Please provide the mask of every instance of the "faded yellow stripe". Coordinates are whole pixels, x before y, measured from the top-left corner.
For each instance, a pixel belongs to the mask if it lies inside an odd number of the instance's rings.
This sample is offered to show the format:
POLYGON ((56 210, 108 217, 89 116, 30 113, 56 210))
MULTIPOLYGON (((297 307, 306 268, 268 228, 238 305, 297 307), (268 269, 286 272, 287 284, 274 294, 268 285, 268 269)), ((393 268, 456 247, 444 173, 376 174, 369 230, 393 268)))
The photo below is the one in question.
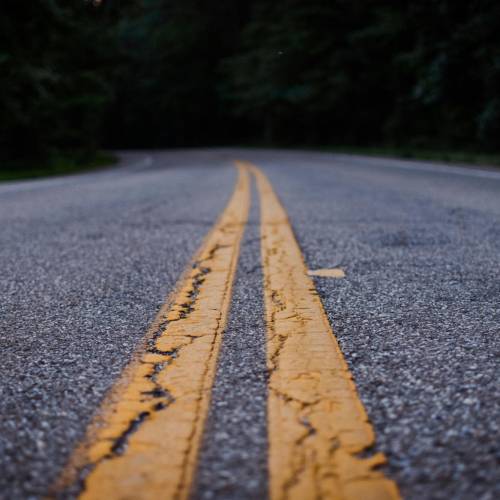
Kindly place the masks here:
POLYGON ((268 406, 270 496, 272 500, 291 499, 398 499, 399 495, 395 484, 374 468, 386 460, 380 452, 369 458, 362 458, 357 455, 374 444, 374 432, 358 395, 350 373, 339 347, 312 281, 308 276, 301 251, 294 236, 285 211, 276 196, 269 181, 260 170, 248 164, 255 174, 261 199, 261 227, 267 334, 267 363, 270 372, 268 406))
POLYGON ((239 248, 248 216, 250 197, 249 173, 240 166, 238 181, 232 198, 199 252, 191 270, 185 274, 170 307, 157 321, 159 328, 150 341, 150 346, 128 374, 127 384, 115 406, 103 410, 108 416, 106 423, 97 433, 87 452, 87 461, 90 469, 80 498, 87 499, 183 499, 188 497, 197 460, 198 450, 209 403, 219 349, 231 299, 231 292, 239 254, 239 248))

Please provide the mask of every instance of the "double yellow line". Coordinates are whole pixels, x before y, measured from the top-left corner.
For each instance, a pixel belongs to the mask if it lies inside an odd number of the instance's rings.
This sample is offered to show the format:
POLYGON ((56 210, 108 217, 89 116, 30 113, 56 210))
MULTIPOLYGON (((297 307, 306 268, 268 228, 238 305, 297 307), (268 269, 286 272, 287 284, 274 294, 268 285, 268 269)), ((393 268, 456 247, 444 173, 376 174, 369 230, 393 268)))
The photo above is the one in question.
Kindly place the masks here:
POLYGON ((81 499, 185 499, 190 495, 222 337, 230 307, 233 283, 250 204, 250 173, 255 176, 261 201, 261 241, 267 333, 267 362, 269 373, 268 420, 270 499, 399 499, 395 484, 374 468, 385 461, 382 453, 363 459, 358 455, 374 444, 374 434, 312 281, 284 210, 265 175, 255 165, 236 161, 239 175, 234 194, 170 299, 162 309, 150 330, 146 349, 130 366, 89 431, 87 439, 75 454, 63 482, 70 478, 72 469, 83 469, 86 473, 81 499))

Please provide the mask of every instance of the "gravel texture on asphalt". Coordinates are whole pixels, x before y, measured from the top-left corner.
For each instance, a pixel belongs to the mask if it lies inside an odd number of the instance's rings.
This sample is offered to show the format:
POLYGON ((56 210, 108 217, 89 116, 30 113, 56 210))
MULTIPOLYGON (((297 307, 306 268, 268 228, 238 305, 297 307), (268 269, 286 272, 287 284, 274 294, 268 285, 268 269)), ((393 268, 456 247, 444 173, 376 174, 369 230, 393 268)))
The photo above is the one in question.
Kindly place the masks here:
MULTIPOLYGON (((406 499, 500 499, 500 173, 415 162, 319 153, 228 149, 127 154, 120 168, 78 176, 0 185, 0 345, 2 352, 0 376, 0 498, 41 497, 66 460, 101 401, 141 341, 151 320, 232 193, 236 176, 229 159, 249 159, 264 168, 284 204, 310 269, 340 267, 347 273, 344 279, 315 278, 317 287, 377 434, 377 448, 389 456, 385 472, 397 481, 406 499)), ((266 490, 266 435, 265 338, 255 193, 251 219, 243 244, 228 327, 223 343, 195 488, 197 498, 263 498, 266 490)))
POLYGON ((211 409, 208 416, 193 495, 194 499, 239 499, 243 500, 267 498, 267 394, 266 337, 263 298, 263 283, 260 250, 259 206, 256 190, 254 186, 250 215, 241 249, 239 264, 233 288, 233 296, 230 314, 219 355, 219 365, 212 394, 211 409))
POLYGON ((288 212, 310 269, 341 267, 347 272, 344 279, 315 278, 315 282, 377 434, 377 448, 387 454, 389 462, 385 470, 398 482, 405 499, 500 499, 500 272, 500 173, 476 177, 462 173, 452 174, 425 164, 423 171, 411 169, 413 163, 379 160, 329 155, 277 155, 249 154, 269 175, 288 212))
POLYGON ((140 342, 156 313, 232 193, 236 176, 230 163, 223 164, 202 153, 164 155, 152 153, 124 156, 124 167, 80 176, 0 185, 0 345, 2 356, 0 367, 0 498, 41 497, 58 474, 104 395, 114 382, 140 342))

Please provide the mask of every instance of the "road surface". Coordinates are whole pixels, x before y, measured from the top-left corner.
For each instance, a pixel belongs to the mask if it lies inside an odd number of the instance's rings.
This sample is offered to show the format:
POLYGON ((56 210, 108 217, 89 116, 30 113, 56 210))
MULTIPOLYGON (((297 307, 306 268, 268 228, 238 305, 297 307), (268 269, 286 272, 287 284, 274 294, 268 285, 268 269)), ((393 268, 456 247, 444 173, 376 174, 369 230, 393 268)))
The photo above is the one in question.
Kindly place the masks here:
POLYGON ((332 488, 345 488, 345 498, 366 498, 361 487, 383 492, 381 497, 491 499, 500 497, 500 171, 324 153, 223 149, 124 153, 117 168, 68 177, 0 184, 0 346, 0 498, 85 497, 120 496, 118 485, 133 485, 133 498, 187 496, 203 499, 313 498, 313 494, 333 499, 332 488), (349 479, 354 464, 365 467, 358 478, 349 479), (386 464, 369 465, 385 455, 386 464))

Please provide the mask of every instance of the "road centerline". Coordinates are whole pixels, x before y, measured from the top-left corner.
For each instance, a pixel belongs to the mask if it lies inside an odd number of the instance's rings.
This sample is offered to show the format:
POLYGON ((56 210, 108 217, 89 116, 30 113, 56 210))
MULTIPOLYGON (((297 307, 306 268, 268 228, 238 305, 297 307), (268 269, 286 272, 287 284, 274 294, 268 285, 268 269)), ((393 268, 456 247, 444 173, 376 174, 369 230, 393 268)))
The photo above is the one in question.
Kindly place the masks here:
POLYGON ((80 497, 87 499, 116 498, 172 498, 180 499, 188 497, 197 460, 198 450, 208 408, 221 339, 225 327, 240 247, 248 216, 250 201, 249 173, 240 166, 238 180, 233 195, 211 232, 207 236, 190 269, 181 279, 168 307, 160 311, 147 348, 138 361, 127 372, 128 379, 118 401, 110 408, 100 408, 106 416, 105 423, 94 435, 86 450, 86 475, 80 497))
POLYGON ((331 328, 312 280, 308 275, 304 260, 285 211, 266 176, 254 164, 239 162, 240 166, 249 166, 256 178, 261 201, 261 241, 267 332, 267 361, 269 373, 268 417, 270 496, 272 500, 316 498, 340 499, 361 498, 396 499, 400 497, 396 485, 374 468, 386 460, 381 452, 365 459, 358 455, 374 445, 375 435, 358 395, 350 372, 331 328))

